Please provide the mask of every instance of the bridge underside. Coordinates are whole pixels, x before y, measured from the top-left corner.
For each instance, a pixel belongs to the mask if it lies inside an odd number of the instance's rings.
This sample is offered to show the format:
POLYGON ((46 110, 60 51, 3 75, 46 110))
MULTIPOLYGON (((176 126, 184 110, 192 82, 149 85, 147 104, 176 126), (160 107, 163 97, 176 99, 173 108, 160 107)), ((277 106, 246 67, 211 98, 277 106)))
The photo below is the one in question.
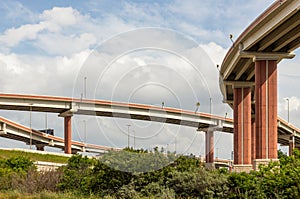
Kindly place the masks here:
MULTIPOLYGON (((284 58, 290 59, 296 55, 291 52, 300 46, 300 0, 295 0, 291 1, 287 0, 279 0, 275 2, 264 12, 241 34, 228 52, 222 64, 220 72, 220 87, 224 98, 224 102, 228 103, 234 110, 234 119, 235 123, 234 136, 234 148, 235 158, 234 163, 238 166, 248 165, 277 159, 277 141, 282 141, 280 133, 277 128, 277 64, 284 58)), ((287 144, 293 149, 295 146, 295 138, 293 133, 287 144)))

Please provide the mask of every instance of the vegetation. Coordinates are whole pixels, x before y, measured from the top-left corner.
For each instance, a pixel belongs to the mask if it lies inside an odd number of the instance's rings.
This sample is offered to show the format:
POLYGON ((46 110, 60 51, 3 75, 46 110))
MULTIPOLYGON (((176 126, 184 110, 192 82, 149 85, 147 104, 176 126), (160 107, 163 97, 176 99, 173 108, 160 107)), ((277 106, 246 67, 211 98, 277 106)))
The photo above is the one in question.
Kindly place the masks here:
POLYGON ((161 153, 157 149, 151 153, 141 150, 126 149, 120 152, 110 152, 99 159, 92 159, 78 155, 75 155, 68 159, 68 164, 64 167, 55 171, 37 172, 31 160, 26 157, 11 158, 0 161, 0 198, 20 198, 20 193, 22 198, 129 198, 300 198, 300 152, 295 150, 294 155, 290 157, 280 154, 280 162, 273 162, 257 171, 253 171, 249 173, 230 173, 226 170, 207 170, 200 161, 193 157, 181 156, 177 157, 173 154, 169 153, 161 153))
POLYGON ((62 156, 49 154, 43 154, 27 152, 23 151, 13 150, 6 150, 0 149, 0 159, 8 159, 14 157, 28 157, 30 160, 35 161, 41 161, 59 163, 67 163, 69 158, 69 157, 62 156))

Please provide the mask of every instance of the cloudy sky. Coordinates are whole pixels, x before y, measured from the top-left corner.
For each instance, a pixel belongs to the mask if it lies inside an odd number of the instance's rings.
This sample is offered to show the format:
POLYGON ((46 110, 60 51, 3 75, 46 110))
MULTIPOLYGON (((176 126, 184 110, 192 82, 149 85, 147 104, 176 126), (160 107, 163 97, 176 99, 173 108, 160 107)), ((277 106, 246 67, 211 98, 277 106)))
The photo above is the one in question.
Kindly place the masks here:
MULTIPOLYGON (((0 93, 32 94, 75 97, 79 98, 84 95, 88 98, 156 105, 160 107, 163 101, 166 106, 190 110, 195 110, 196 102, 200 102, 200 112, 210 112, 210 98, 213 113, 223 117, 226 113, 232 118, 232 109, 222 102, 222 97, 218 85, 218 72, 216 65, 221 63, 231 44, 228 34, 233 34, 235 39, 257 16, 271 4, 274 0, 223 0, 215 1, 203 0, 129 1, 90 0, 84 1, 51 1, 41 0, 13 1, 0 1, 1 24, 0 29, 0 93), (86 91, 83 87, 86 82, 86 91)), ((186 154, 204 155, 204 134, 195 129, 151 122, 140 122, 132 120, 73 116, 73 139, 81 141, 115 147, 127 147, 127 124, 130 124, 130 145, 133 146, 133 134, 135 134, 136 147, 148 149, 158 146, 186 154), (84 135, 84 122, 88 126, 84 135)), ((283 98, 290 97, 290 121, 299 127, 300 94, 297 90, 300 74, 298 67, 300 58, 296 56, 293 60, 282 61, 279 65, 279 86, 278 90, 279 114, 282 118, 287 118, 287 101, 283 98)), ((216 156, 229 159, 232 149, 232 136, 222 133, 217 133, 215 139, 216 156)), ((0 111, 0 115, 29 127, 29 113, 23 112, 0 111)), ((63 136, 63 120, 55 114, 47 114, 47 127, 54 128, 57 136, 63 136)), ((36 129, 45 129, 45 113, 32 113, 32 127, 36 129)), ((1 147, 29 147, 19 142, 0 139, 1 147)))

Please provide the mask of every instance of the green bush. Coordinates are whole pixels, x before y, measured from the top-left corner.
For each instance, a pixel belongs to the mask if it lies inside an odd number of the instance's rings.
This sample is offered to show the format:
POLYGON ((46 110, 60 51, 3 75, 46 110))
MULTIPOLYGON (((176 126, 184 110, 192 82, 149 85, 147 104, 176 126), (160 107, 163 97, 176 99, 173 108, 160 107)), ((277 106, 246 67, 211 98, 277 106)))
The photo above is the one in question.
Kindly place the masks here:
POLYGON ((149 197, 154 196, 156 198, 175 198, 175 194, 174 190, 171 189, 164 186, 157 182, 151 182, 143 188, 141 192, 143 195, 144 196, 149 197))
POLYGON ((0 160, 0 165, 3 170, 6 170, 2 172, 1 173, 1 174, 5 174, 8 172, 24 172, 26 173, 29 169, 34 168, 35 168, 34 164, 29 158, 20 156, 21 157, 13 157, 8 159, 2 160, 0 160))
POLYGON ((96 160, 94 159, 90 159, 86 157, 82 157, 81 155, 75 155, 70 158, 69 158, 67 166, 63 167, 63 174, 61 182, 56 186, 58 186, 60 190, 73 190, 78 191, 84 193, 90 193, 90 187, 91 187, 90 183, 93 177, 92 174, 92 169, 96 162, 96 160))
POLYGON ((231 198, 300 198, 300 153, 297 149, 293 152, 293 156, 280 155, 280 162, 271 162, 265 166, 261 166, 259 171, 253 171, 248 174, 244 173, 231 173, 228 177, 228 184, 230 191, 228 197, 231 198))
POLYGON ((188 197, 211 198, 220 198, 225 197, 228 191, 227 180, 225 175, 218 172, 209 171, 202 168, 199 168, 192 171, 186 171, 182 172, 176 171, 172 172, 167 182, 167 186, 175 191, 176 195, 182 197, 188 197))
POLYGON ((93 193, 97 193, 101 195, 102 196, 109 194, 113 194, 117 192, 123 185, 127 185, 131 181, 132 175, 131 173, 124 172, 117 170, 114 169, 104 164, 100 161, 98 161, 92 170, 91 176, 92 175, 93 176, 91 180, 90 187, 90 191, 93 193))
POLYGON ((31 169, 31 170, 35 170, 36 169, 33 163, 29 158, 25 157, 13 157, 8 159, 2 160, 0 160, 0 189, 3 190, 14 189, 13 182, 18 181, 24 176, 25 176, 27 172, 31 169))
POLYGON ((129 185, 124 185, 117 191, 115 195, 117 197, 115 198, 124 199, 131 199, 140 198, 141 196, 141 194, 135 190, 133 185, 131 184, 127 184, 129 185))
POLYGON ((171 153, 167 153, 167 155, 161 153, 156 150, 153 152, 149 153, 146 151, 141 150, 125 149, 127 150, 119 151, 111 151, 108 153, 102 156, 100 160, 106 165, 116 170, 133 173, 141 173, 155 171, 160 169, 168 165, 174 161, 176 157, 175 156, 175 155, 171 153))
POLYGON ((150 164, 149 161, 157 161, 158 164, 170 161, 170 157, 156 151, 146 158, 141 158, 145 162, 138 160, 140 157, 146 157, 143 150, 139 151, 130 151, 130 153, 138 153, 142 156, 136 156, 136 154, 129 154, 128 151, 122 152, 115 152, 107 154, 99 160, 91 159, 80 156, 74 156, 69 159, 69 163, 63 170, 63 176, 62 180, 59 184, 60 190, 75 192, 88 196, 93 195, 106 198, 211 198, 300 198, 300 155, 299 151, 295 150, 294 155, 290 157, 282 155, 279 162, 271 162, 269 165, 260 167, 259 171, 253 171, 249 173, 230 173, 224 170, 206 170, 200 162, 193 157, 180 156, 170 164, 157 170, 154 170, 156 164, 150 165, 150 172, 142 172, 145 163, 150 164), (129 172, 115 169, 117 168, 126 168, 129 172))
POLYGON ((52 170, 41 172, 36 171, 38 170, 30 170, 25 174, 20 174, 14 173, 11 175, 10 184, 12 190, 17 190, 24 193, 37 193, 45 191, 52 191, 50 192, 58 191, 57 185, 60 181, 62 176, 62 172, 60 170, 56 170, 56 171, 52 170))

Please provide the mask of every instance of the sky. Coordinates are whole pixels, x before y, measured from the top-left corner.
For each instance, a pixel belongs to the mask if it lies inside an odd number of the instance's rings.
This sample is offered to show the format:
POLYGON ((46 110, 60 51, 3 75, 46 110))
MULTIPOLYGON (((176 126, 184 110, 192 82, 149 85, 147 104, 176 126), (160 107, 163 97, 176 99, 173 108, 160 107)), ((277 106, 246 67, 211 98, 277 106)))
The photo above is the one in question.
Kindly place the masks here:
MULTIPOLYGON (((196 103, 200 102, 199 112, 211 112, 216 115, 232 117, 232 109, 222 102, 222 97, 219 87, 219 78, 217 64, 221 65, 223 58, 232 44, 229 35, 233 34, 233 40, 238 37, 247 26, 274 1, 270 0, 220 0, 216 1, 198 0, 135 1, 131 0, 118 1, 100 0, 58 1, 34 0, 20 1, 0 1, 0 73, 0 93, 10 93, 76 97, 137 103, 161 106, 163 101, 165 106, 190 110, 196 110, 196 103)), ((162 147, 185 154, 205 155, 204 144, 204 133, 192 128, 170 125, 162 123, 137 121, 129 119, 105 118, 82 116, 73 116, 73 140, 114 147, 127 147, 128 124, 129 124, 130 146, 135 142, 137 148, 151 149, 156 146, 162 147)), ((278 67, 278 112, 280 117, 287 119, 288 109, 286 97, 290 99, 290 122, 299 127, 300 94, 296 86, 300 84, 299 60, 299 51, 295 51, 296 57, 291 60, 283 60, 278 67)), ((32 113, 32 129, 54 128, 57 136, 63 136, 63 119, 54 114, 32 113)), ((215 137, 215 156, 230 159, 232 148, 232 135, 216 132, 215 137)), ((29 127, 29 112, 0 111, 0 115, 29 127)), ((29 148, 25 144, 0 138, 1 147, 12 147, 29 148)))

